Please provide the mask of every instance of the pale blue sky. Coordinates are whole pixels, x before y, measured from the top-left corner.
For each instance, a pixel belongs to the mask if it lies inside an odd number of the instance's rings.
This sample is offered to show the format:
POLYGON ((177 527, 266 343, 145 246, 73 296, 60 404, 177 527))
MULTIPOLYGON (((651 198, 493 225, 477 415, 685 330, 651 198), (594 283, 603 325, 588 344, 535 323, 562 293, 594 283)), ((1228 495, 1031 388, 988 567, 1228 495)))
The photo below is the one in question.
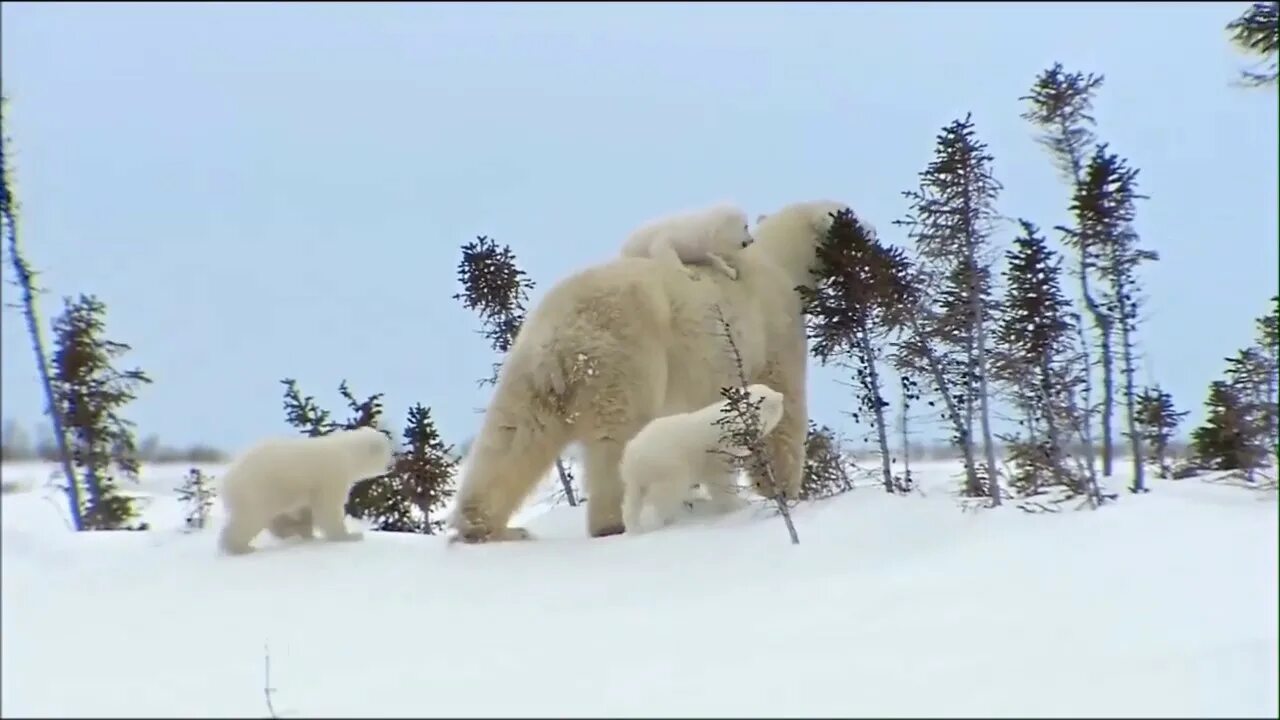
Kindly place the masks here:
MULTIPOLYGON (((998 209, 1048 228, 1066 221, 1066 191, 1020 113, 1019 96, 1050 63, 1107 75, 1097 106, 1100 135, 1143 172, 1138 230, 1163 259, 1143 273, 1152 299, 1141 337, 1152 372, 1198 420, 1207 385, 1252 334, 1252 323, 1277 289, 1277 105, 1275 91, 1241 89, 1230 84, 1248 60, 1233 51, 1222 28, 1245 3, 1093 4, 454 4, 3 4, 3 68, 26 248, 51 292, 43 306, 50 317, 64 294, 96 293, 109 307, 109 335, 135 347, 129 358, 155 378, 127 415, 171 444, 205 440, 233 450, 263 433, 284 431, 278 379, 290 375, 331 407, 344 376, 359 394, 383 390, 396 425, 412 401, 431 405, 445 436, 456 442, 474 433, 490 389, 475 386, 494 360, 471 314, 454 301, 459 245, 482 233, 511 245, 541 290, 576 268, 611 257, 627 231, 656 214, 720 200, 737 201, 753 216, 801 199, 845 199, 893 241, 903 236, 893 225, 941 127, 970 110, 1005 189, 998 209)), ((3 323, 3 415, 30 423, 43 408, 20 317, 6 308, 3 323)), ((831 369, 812 375, 809 401, 815 420, 857 430, 841 413, 853 404, 831 369)))

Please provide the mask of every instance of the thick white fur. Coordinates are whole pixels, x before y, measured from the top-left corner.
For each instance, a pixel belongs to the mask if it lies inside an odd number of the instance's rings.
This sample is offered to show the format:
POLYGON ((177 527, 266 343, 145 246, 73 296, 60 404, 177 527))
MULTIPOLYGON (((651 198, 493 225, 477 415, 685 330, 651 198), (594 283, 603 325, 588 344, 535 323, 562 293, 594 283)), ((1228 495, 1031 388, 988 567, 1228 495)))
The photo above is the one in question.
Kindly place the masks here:
MULTIPOLYGON (((647 223, 633 232, 624 243, 621 254, 625 257, 645 257, 662 260, 683 268, 685 263, 708 263, 733 280, 737 278, 737 270, 726 261, 733 258, 752 241, 746 213, 739 208, 724 203, 707 208, 656 219, 647 223)), ((696 272, 685 267, 685 273, 696 278, 696 272)))
POLYGON ((327 541, 350 541, 362 539, 362 533, 346 531, 344 508, 351 486, 361 480, 387 473, 393 457, 393 443, 385 434, 373 428, 364 427, 351 430, 342 430, 318 437, 283 437, 264 440, 249 448, 236 459, 222 478, 221 496, 227 515, 219 540, 220 549, 229 554, 252 553, 251 541, 265 528, 279 537, 298 536, 313 538, 313 523, 321 529, 327 541))
MULTIPOLYGON (((695 485, 704 484, 716 511, 726 511, 742 505, 734 490, 736 471, 729 456, 743 457, 749 453, 747 448, 727 442, 723 435, 727 429, 716 422, 727 416, 728 400, 721 400, 694 411, 669 415, 652 420, 625 446, 620 465, 620 473, 624 489, 622 512, 627 533, 643 532, 642 513, 647 506, 653 509, 662 527, 671 522, 695 485)), ((760 401, 759 409, 762 437, 768 435, 783 417, 784 395, 763 384, 755 384, 746 388, 751 397, 760 401)))
MULTIPOLYGON (((748 384, 762 383, 784 394, 784 414, 766 441, 775 475, 786 498, 799 496, 807 425, 806 383, 807 341, 798 286, 811 286, 816 247, 831 225, 831 213, 846 206, 828 201, 791 204, 764 218, 754 230, 755 242, 739 251, 736 281, 714 272, 693 283, 663 262, 646 258, 623 257, 582 270, 553 285, 529 314, 505 361, 460 480, 455 508, 448 521, 458 540, 473 542, 528 539, 528 531, 507 523, 567 444, 580 444, 587 503, 587 533, 596 538, 624 532, 619 464, 626 443, 655 417, 694 410, 721 399, 720 388, 739 383, 739 370, 730 353, 716 309, 728 323, 741 357, 741 368, 748 384)), ((765 478, 752 476, 757 494, 772 494, 765 478)))

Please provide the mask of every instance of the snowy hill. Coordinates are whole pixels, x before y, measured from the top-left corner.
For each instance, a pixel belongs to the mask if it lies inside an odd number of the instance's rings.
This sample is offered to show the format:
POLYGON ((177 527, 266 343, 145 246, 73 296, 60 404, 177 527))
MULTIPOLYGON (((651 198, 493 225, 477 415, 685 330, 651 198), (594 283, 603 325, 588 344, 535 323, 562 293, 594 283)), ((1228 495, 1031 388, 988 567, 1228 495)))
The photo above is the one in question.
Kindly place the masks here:
POLYGON ((8 716, 267 717, 264 665, 269 646, 271 703, 279 716, 521 716, 525 717, 648 716, 1277 716, 1277 495, 1193 480, 1155 482, 1152 493, 1094 511, 1033 515, 1010 508, 963 512, 949 489, 954 465, 921 466, 925 494, 892 498, 871 487, 797 509, 801 546, 790 546, 780 520, 759 507, 717 519, 695 519, 651 534, 587 540, 581 509, 536 503, 523 513, 537 542, 451 547, 438 537, 369 533, 361 544, 283 544, 263 534, 259 553, 234 559, 216 555, 213 528, 187 535, 172 488, 186 468, 145 468, 149 532, 70 534, 61 520, 61 498, 45 498, 43 466, 4 467, 5 482, 25 476, 35 488, 2 497, 2 644, 0 714, 8 716))

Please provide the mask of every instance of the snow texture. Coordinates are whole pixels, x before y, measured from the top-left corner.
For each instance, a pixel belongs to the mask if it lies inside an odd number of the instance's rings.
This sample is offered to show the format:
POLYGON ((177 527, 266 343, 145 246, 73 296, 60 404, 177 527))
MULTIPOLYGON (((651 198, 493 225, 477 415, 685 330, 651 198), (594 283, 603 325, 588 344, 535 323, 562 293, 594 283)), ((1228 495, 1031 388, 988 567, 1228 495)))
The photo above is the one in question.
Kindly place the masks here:
POLYGON ((140 488, 152 531, 71 534, 64 523, 65 503, 47 488, 48 465, 5 465, 3 481, 20 483, 2 498, 0 712, 4 717, 266 717, 264 666, 269 647, 271 702, 279 717, 949 716, 996 717, 1277 716, 1277 494, 1201 481, 1152 481, 1153 491, 1098 510, 1034 515, 1014 509, 961 511, 952 463, 918 463, 924 493, 898 498, 868 487, 796 509, 801 545, 790 546, 780 520, 760 503, 728 517, 694 517, 651 535, 584 538, 582 511, 550 501, 553 476, 517 519, 537 534, 536 542, 449 546, 442 537, 368 532, 364 543, 339 544, 263 541, 260 553, 223 557, 215 549, 219 507, 208 529, 185 534, 174 491, 187 467, 147 466, 140 488))

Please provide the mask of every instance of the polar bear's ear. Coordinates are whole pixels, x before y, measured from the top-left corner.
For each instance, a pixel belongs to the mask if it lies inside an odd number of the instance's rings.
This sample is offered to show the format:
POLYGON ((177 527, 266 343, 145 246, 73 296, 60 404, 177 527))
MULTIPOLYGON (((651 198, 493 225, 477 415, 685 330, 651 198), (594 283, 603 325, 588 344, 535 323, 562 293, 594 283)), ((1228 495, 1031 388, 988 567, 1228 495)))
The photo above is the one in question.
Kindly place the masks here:
POLYGON ((756 219, 756 223, 758 224, 764 220, 767 216, 766 214, 759 214, 756 219))

